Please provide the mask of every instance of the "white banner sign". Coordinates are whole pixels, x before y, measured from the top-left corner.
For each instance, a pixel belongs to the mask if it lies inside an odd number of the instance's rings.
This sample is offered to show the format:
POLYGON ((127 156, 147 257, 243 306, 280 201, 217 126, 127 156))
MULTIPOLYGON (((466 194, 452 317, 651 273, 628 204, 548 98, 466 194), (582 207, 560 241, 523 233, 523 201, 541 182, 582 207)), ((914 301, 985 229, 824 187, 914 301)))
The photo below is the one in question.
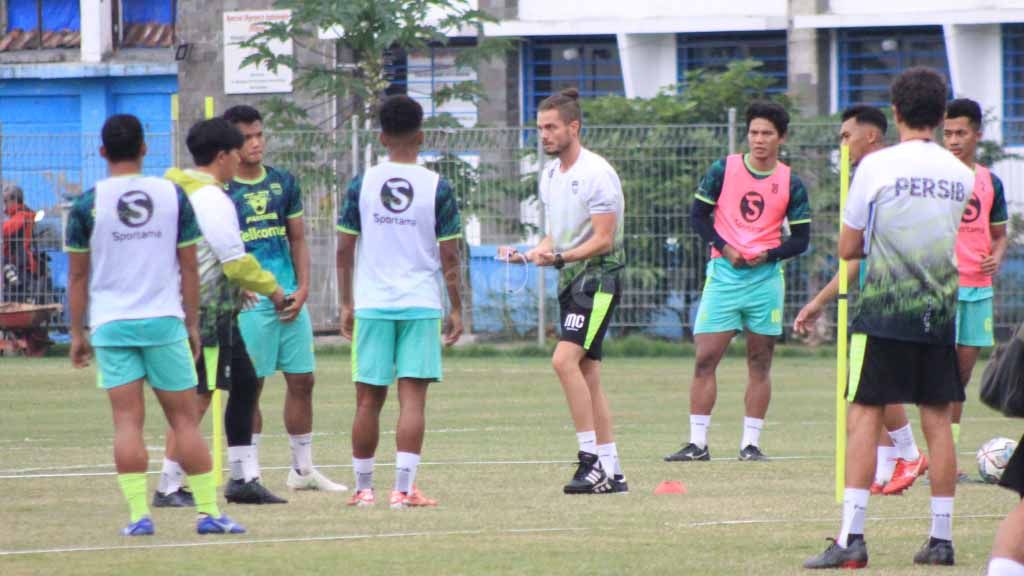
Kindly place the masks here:
MULTIPOLYGON (((245 94, 288 93, 292 92, 293 70, 280 65, 276 72, 272 72, 263 65, 242 67, 243 60, 256 51, 240 47, 240 43, 250 39, 265 29, 268 23, 288 22, 291 15, 290 10, 270 10, 266 11, 243 11, 223 12, 224 62, 224 90, 226 94, 245 94)), ((289 38, 286 42, 274 41, 269 43, 270 50, 276 55, 293 55, 293 42, 289 38)))

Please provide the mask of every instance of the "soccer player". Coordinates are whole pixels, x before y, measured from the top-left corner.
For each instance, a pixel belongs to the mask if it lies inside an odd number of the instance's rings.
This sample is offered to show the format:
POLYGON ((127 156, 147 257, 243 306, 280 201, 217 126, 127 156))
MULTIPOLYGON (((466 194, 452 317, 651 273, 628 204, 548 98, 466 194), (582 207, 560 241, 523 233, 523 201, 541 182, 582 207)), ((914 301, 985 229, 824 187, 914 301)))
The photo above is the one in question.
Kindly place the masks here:
POLYGON ((739 459, 745 461, 765 460, 759 441, 771 395, 770 370, 776 337, 781 336, 784 295, 783 261, 805 252, 809 242, 811 214, 807 191, 799 177, 779 160, 779 150, 787 134, 789 114, 777 103, 760 101, 752 103, 745 112, 749 153, 731 155, 714 163, 702 180, 691 210, 691 220, 700 237, 710 246, 712 256, 707 265, 705 283, 694 329, 696 348, 695 371, 690 390, 690 442, 664 460, 669 461, 710 461, 707 434, 717 394, 716 368, 737 331, 746 331, 748 378, 745 400, 745 414, 739 459), (791 236, 782 241, 783 222, 788 219, 791 236))
MULTIPOLYGON (((1018 493, 1022 499, 1002 522, 996 535, 987 572, 987 576, 1024 576, 1024 450, 1017 449, 1010 459, 1000 479, 999 484, 1018 493)), ((1024 443, 1023 436, 1017 446, 1024 443)))
MULTIPOLYGON (((907 489, 927 468, 927 460, 918 449, 903 405, 896 404, 884 407, 884 430, 879 433, 875 479, 870 488, 872 494, 897 494, 907 489)), ((856 168, 864 157, 885 147, 885 138, 888 122, 883 112, 877 108, 863 105, 854 105, 843 111, 840 132, 840 143, 848 145, 851 165, 856 168)), ((820 317, 826 305, 838 297, 838 274, 809 302, 801 309, 793 323, 794 332, 807 334, 820 317)), ((860 269, 859 261, 853 261, 848 263, 848 281, 851 286, 857 285, 860 269)))
MULTIPOLYGON (((222 186, 236 174, 243 139, 240 132, 222 118, 198 122, 189 131, 186 142, 197 169, 191 170, 169 169, 165 176, 183 188, 196 212, 203 238, 198 249, 201 288, 200 325, 202 351, 196 365, 200 376, 200 420, 208 407, 213 387, 229 391, 225 421, 228 440, 231 480, 224 493, 229 502, 246 503, 284 503, 259 483, 259 474, 254 458, 243 458, 250 437, 238 431, 251 426, 256 386, 256 378, 237 327, 236 317, 242 305, 240 287, 267 296, 279 310, 285 306, 286 299, 273 274, 262 268, 253 256, 246 254, 233 204, 222 186)), ((167 453, 159 486, 152 503, 157 507, 176 507, 187 505, 191 495, 181 487, 183 479, 171 449, 173 433, 169 432, 167 453)))
POLYGON ((965 399, 960 381, 955 346, 958 277, 954 255, 958 227, 974 185, 974 174, 931 138, 943 120, 947 92, 946 81, 934 70, 919 67, 906 70, 891 85, 891 101, 901 143, 863 158, 852 182, 839 241, 840 258, 865 260, 860 294, 854 303, 851 342, 845 492, 840 534, 823 553, 804 562, 806 568, 859 568, 868 565, 864 521, 885 405, 917 403, 931 461, 930 466, 932 522, 930 538, 913 558, 916 564, 953 565, 952 517, 956 478, 956 464, 950 424, 952 403, 965 399))
MULTIPOLYGON (((948 150, 975 173, 974 192, 960 226, 956 252, 960 281, 957 321, 957 351, 963 387, 968 385, 981 348, 993 346, 993 278, 999 268, 1008 245, 1007 226, 1008 214, 1002 181, 986 167, 976 162, 977 146, 982 137, 982 113, 979 103, 964 97, 948 103, 943 129, 943 141, 948 150)), ((958 402, 953 405, 952 426, 954 443, 958 445, 963 404, 958 402)))
POLYGON ((386 98, 379 106, 380 138, 389 158, 352 180, 339 215, 337 265, 341 310, 341 335, 352 341, 352 371, 357 403, 352 429, 352 461, 357 485, 349 506, 374 506, 373 478, 375 454, 379 439, 379 416, 390 386, 397 377, 399 410, 396 438, 396 477, 389 505, 394 509, 437 505, 436 501, 425 497, 415 485, 425 429, 425 402, 429 384, 442 379, 441 348, 455 343, 462 333, 460 279, 461 222, 454 194, 449 182, 436 173, 416 164, 424 136, 421 128, 424 113, 419 103, 403 94, 386 98), (451 308, 442 338, 443 301, 438 276, 442 271, 451 308))
POLYGON ((601 382, 602 343, 621 293, 620 274, 625 265, 623 238, 625 205, 619 178, 612 166, 602 157, 583 147, 580 141, 582 115, 576 89, 570 89, 544 99, 538 107, 538 130, 545 152, 555 158, 542 169, 540 184, 540 196, 545 208, 547 233, 538 245, 521 255, 509 246, 500 249, 498 258, 554 267, 559 270, 559 294, 561 334, 552 361, 567 401, 575 428, 579 447, 577 472, 563 490, 567 494, 627 493, 628 485, 623 475, 614 439, 612 415, 601 382))
POLYGON ((199 430, 195 391, 197 379, 192 360, 198 352, 199 277, 195 245, 200 236, 193 210, 183 191, 167 180, 141 175, 146 148, 141 122, 132 115, 115 115, 103 125, 101 155, 107 160, 110 175, 76 200, 69 214, 65 243, 70 254, 71 361, 76 368, 86 367, 94 349, 99 369, 99 383, 107 392, 114 416, 114 454, 118 480, 131 511, 130 524, 120 532, 126 536, 152 535, 155 530, 146 501, 148 456, 143 436, 144 410, 144 380, 152 387, 174 433, 174 450, 187 473, 198 513, 197 532, 201 534, 244 533, 245 529, 218 511, 210 452, 199 430), (85 335, 85 316, 87 308, 92 337, 85 335))
POLYGON ((296 177, 283 170, 263 164, 265 140, 261 115, 256 109, 245 105, 229 108, 223 117, 239 129, 245 138, 238 173, 230 182, 229 192, 237 210, 246 250, 275 275, 292 301, 280 314, 265 298, 239 315, 239 326, 259 381, 255 399, 255 419, 247 448, 258 472, 258 441, 251 437, 262 433, 262 418, 258 403, 264 380, 278 370, 283 371, 286 384, 284 420, 291 448, 291 464, 286 485, 293 490, 345 491, 348 487, 331 481, 314 468, 312 456, 313 396, 315 362, 312 323, 305 304, 309 290, 310 259, 305 237, 302 197, 296 177))

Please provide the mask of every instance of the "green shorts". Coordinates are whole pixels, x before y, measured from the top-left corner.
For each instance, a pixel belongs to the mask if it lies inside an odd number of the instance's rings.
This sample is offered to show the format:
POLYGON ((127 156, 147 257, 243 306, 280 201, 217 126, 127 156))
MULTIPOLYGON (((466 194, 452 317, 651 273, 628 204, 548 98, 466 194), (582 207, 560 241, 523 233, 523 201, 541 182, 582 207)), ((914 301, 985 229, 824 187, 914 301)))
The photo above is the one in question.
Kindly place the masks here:
POLYGON ((958 300, 957 323, 957 336, 956 343, 963 346, 990 347, 994 345, 993 328, 993 298, 987 298, 982 300, 972 301, 958 300))
POLYGON ((255 369, 257 377, 262 378, 272 375, 277 371, 293 374, 312 373, 315 369, 313 329, 308 311, 304 305, 298 316, 291 322, 285 323, 280 321, 275 310, 271 308, 261 307, 241 312, 238 317, 238 326, 255 369))
POLYGON ((145 378, 153 388, 166 391, 180 391, 196 387, 197 377, 190 347, 187 339, 164 345, 128 347, 116 346, 95 346, 95 356, 99 367, 98 380, 99 388, 110 389, 145 378))
POLYGON ((734 270, 724 258, 714 258, 707 264, 707 277, 700 301, 694 329, 694 334, 730 332, 748 330, 755 334, 777 336, 782 334, 782 313, 785 289, 783 270, 780 265, 764 265, 766 269, 755 269, 748 275, 750 282, 738 279, 737 273, 747 272, 734 270))
POLYGON ((398 320, 355 318, 351 361, 353 382, 385 386, 392 384, 396 378, 411 378, 436 381, 442 380, 441 335, 441 319, 422 319, 398 320))

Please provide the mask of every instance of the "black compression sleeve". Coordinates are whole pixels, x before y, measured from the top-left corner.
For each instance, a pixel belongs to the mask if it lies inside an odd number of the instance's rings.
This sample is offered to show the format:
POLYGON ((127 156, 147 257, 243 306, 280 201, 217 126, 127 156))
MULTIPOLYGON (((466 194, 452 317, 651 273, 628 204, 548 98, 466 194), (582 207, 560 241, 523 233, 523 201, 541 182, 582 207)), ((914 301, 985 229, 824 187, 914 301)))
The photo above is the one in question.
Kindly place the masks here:
POLYGON ((696 198, 692 204, 690 217, 692 226, 704 242, 713 246, 720 251, 726 246, 726 243, 714 229, 713 214, 715 206, 702 201, 696 198))
POLYGON ((786 241, 776 248, 767 251, 768 261, 773 262, 793 257, 802 254, 809 247, 810 229, 810 223, 803 223, 799 224, 794 224, 790 226, 791 235, 786 241))

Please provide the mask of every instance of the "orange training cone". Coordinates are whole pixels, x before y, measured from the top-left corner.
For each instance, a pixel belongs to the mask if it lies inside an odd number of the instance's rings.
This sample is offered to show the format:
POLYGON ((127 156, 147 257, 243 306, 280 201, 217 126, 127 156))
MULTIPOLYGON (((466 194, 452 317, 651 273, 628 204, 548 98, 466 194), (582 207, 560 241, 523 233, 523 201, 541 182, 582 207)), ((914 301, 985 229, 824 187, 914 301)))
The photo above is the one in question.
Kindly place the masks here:
POLYGON ((654 493, 657 494, 687 494, 687 487, 680 481, 663 481, 655 488, 654 493))

